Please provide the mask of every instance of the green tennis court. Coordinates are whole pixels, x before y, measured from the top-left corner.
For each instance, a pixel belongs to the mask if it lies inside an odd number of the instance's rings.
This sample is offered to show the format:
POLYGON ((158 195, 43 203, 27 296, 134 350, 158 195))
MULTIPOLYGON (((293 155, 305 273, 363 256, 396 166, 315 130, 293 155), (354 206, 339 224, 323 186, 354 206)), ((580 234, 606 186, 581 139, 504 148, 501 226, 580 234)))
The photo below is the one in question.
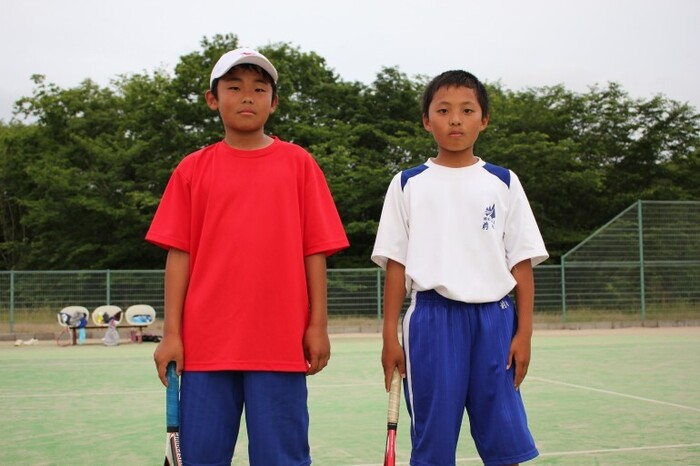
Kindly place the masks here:
MULTIPOLYGON (((528 464, 555 465, 654 465, 667 464, 700 465, 700 328, 694 327, 537 331, 533 343, 533 361, 523 389, 529 422, 542 456, 528 464)), ((11 342, 0 342, 0 465, 162 465, 165 438, 164 425, 164 389, 156 378, 152 361, 153 343, 124 343, 117 347, 104 347, 97 339, 79 347, 57 347, 53 340, 15 347, 11 342)), ((334 335, 332 364, 320 374, 309 379, 312 454, 315 466, 382 465, 384 447, 387 397, 383 389, 379 359, 381 340, 377 334, 361 335, 334 335)), ((409 464, 408 418, 402 402, 397 451, 400 464, 409 464)), ((480 465, 465 423, 457 460, 460 465, 480 465)), ((247 465, 246 442, 244 433, 238 443, 233 465, 247 465)))

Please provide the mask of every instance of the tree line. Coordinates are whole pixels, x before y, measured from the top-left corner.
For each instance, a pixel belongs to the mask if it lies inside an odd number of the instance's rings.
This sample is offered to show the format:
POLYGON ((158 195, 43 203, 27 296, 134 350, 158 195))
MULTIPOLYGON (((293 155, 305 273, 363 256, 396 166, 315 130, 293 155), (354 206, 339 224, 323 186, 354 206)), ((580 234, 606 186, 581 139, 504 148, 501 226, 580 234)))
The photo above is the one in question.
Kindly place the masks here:
MULTIPOLYGON (((76 87, 64 89, 35 74, 33 94, 15 102, 15 119, 0 124, 0 269, 152 269, 164 266, 164 253, 143 239, 172 170, 185 155, 224 137, 218 115, 207 108, 203 98, 211 68, 222 53, 238 46, 237 36, 230 34, 203 38, 200 50, 182 56, 172 72, 159 70, 115 77, 109 86, 99 86, 88 78, 76 87)), ((492 101, 490 125, 477 142, 476 153, 487 161, 514 169, 522 181, 555 264, 560 256, 635 200, 700 200, 700 116, 692 106, 658 95, 648 99, 632 99, 618 83, 591 86, 586 93, 574 93, 560 85, 511 91, 496 82, 486 83, 492 101)), ((260 48, 278 68, 280 105, 266 126, 268 132, 307 148, 325 172, 352 246, 329 260, 330 267, 367 267, 386 188, 396 171, 422 163, 437 152, 431 136, 422 128, 420 97, 429 76, 410 77, 392 66, 380 70, 371 84, 345 81, 331 69, 320 55, 282 43, 260 48)))

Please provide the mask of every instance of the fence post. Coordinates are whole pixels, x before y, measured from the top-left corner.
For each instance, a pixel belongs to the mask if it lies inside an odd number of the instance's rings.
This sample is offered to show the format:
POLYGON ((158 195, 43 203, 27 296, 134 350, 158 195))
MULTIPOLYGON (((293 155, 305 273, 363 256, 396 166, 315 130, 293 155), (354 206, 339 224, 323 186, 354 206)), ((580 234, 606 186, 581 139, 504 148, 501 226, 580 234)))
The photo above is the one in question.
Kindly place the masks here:
POLYGON ((640 292, 641 314, 641 321, 644 322, 646 313, 645 292, 645 284, 644 245, 643 222, 643 211, 642 209, 643 201, 638 201, 637 211, 638 219, 638 239, 639 255, 640 277, 640 292))
POLYGON ((381 277, 382 269, 377 267, 376 278, 376 301, 377 315, 378 321, 381 321, 382 316, 381 295, 381 277))
POLYGON ((10 334, 14 334, 14 299, 15 289, 14 291, 15 285, 15 274, 14 270, 10 270, 10 279, 9 312, 9 322, 10 334))
POLYGON ((560 281, 561 285, 562 313, 562 322, 566 322, 566 311, 567 313, 566 304, 566 281, 565 264, 566 258, 565 260, 565 255, 561 255, 561 276, 560 281))
POLYGON ((106 273, 106 303, 104 304, 110 305, 111 303, 111 270, 107 268, 106 273))

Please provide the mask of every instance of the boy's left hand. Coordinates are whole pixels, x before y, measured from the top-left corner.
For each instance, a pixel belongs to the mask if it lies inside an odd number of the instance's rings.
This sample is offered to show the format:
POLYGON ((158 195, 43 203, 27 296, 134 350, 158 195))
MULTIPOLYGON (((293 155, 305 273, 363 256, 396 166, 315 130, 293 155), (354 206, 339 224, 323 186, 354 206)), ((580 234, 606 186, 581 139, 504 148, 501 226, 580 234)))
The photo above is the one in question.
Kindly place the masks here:
POLYGON ((304 352, 306 360, 309 366, 307 371, 307 375, 313 375, 319 372, 326 367, 330 358, 330 342, 326 326, 309 326, 305 333, 303 341, 304 352))
POLYGON ((515 369, 514 386, 516 390, 518 390, 527 373, 531 356, 531 339, 527 336, 516 333, 511 343, 506 369, 510 369, 513 363, 515 363, 515 369))

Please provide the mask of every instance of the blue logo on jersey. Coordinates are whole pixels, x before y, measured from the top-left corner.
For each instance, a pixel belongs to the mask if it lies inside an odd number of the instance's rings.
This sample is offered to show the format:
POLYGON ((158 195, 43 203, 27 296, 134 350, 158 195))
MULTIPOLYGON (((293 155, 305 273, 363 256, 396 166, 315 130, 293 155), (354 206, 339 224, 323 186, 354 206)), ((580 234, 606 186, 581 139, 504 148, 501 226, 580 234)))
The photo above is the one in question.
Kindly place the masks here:
POLYGON ((482 229, 486 231, 490 229, 495 229, 496 214, 495 203, 493 205, 486 207, 483 219, 482 229))

